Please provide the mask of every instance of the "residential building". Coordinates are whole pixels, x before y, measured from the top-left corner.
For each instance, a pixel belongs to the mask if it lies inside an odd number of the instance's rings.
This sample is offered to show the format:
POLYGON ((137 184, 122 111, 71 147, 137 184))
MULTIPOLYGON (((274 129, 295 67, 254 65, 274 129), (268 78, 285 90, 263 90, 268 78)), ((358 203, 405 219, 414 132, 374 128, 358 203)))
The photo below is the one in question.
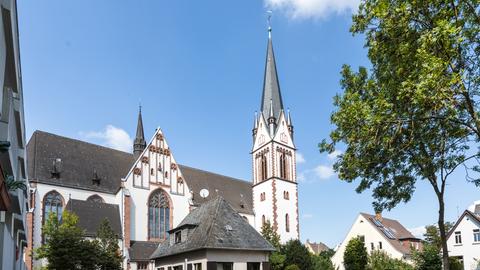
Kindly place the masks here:
POLYGON ((2 88, 0 96, 0 213, 0 269, 25 269, 24 252, 27 245, 26 236, 29 214, 29 194, 25 162, 25 146, 26 140, 25 135, 24 108, 19 46, 17 12, 16 0, 0 0, 0 84, 2 88), (15 183, 24 182, 23 187, 13 187, 15 183))
POLYGON ((218 270, 270 270, 268 260, 269 254, 276 249, 269 243, 249 224, 247 220, 236 212, 225 199, 217 195, 216 198, 191 211, 176 228, 170 230, 170 240, 162 242, 152 256, 155 261, 155 269, 164 270, 170 269, 179 270, 195 269, 218 270))
MULTIPOLYGON (((133 144, 133 154, 41 131, 35 131, 29 141, 27 147, 33 212, 28 234, 32 249, 39 247, 43 242, 41 229, 45 219, 51 211, 60 216, 66 208, 80 216, 80 224, 89 234, 93 234, 101 221, 100 217, 108 217, 118 235, 126 269, 154 269, 150 256, 158 245, 168 240, 173 229, 194 209, 221 195, 236 212, 258 231, 266 220, 270 220, 283 241, 299 238, 298 209, 298 194, 296 175, 295 147, 293 143, 293 127, 290 115, 285 113, 281 96, 272 44, 271 29, 269 29, 261 107, 262 114, 255 116, 253 132, 254 143, 252 152, 253 172, 253 181, 246 181, 182 165, 177 162, 162 130, 158 127, 149 140, 145 139, 141 109, 139 110, 136 134, 133 144)), ((29 269, 45 265, 45 261, 37 260, 28 264, 29 269)), ((252 166, 245 164, 246 169, 252 166)))
POLYGON ((463 263, 465 270, 480 270, 480 204, 478 204, 473 207, 472 211, 466 209, 449 232, 447 236, 447 243, 449 255, 451 257, 455 257, 461 260, 463 263))
POLYGON ((332 259, 333 264, 341 270, 345 269, 343 263, 343 258, 346 247, 351 239, 358 237, 364 242, 367 252, 370 253, 375 250, 379 250, 384 252, 393 258, 404 260, 407 262, 411 263, 411 253, 412 249, 419 249, 422 247, 421 240, 413 236, 401 223, 396 220, 384 218, 380 214, 372 215, 364 213, 360 213, 356 219, 350 230, 347 234, 344 241, 339 245, 332 259))
POLYGON ((310 242, 309 239, 307 239, 305 245, 305 246, 309 251, 311 253, 317 255, 324 251, 328 251, 329 249, 329 247, 323 243, 321 242, 318 243, 314 242, 310 242))

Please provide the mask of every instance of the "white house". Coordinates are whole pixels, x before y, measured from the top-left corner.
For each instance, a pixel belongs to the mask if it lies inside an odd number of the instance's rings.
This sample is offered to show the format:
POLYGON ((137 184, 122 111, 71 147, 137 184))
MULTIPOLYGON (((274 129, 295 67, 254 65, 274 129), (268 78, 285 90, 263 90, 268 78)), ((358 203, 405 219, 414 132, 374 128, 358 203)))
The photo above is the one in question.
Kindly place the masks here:
MULTIPOLYGON (((293 140, 293 127, 290 116, 284 112, 273 51, 272 39, 269 33, 264 81, 260 113, 254 120, 252 156, 253 165, 245 164, 245 170, 253 169, 253 181, 246 181, 185 166, 178 163, 162 131, 158 127, 149 141, 145 140, 141 110, 139 116, 132 154, 41 131, 34 132, 27 146, 29 175, 30 179, 32 214, 28 224, 28 253, 43 243, 41 228, 45 219, 51 211, 61 216, 63 210, 67 209, 79 215, 80 224, 88 235, 92 235, 104 217, 108 218, 120 240, 125 269, 154 269, 150 256, 159 244, 168 240, 170 230, 176 227, 191 211, 218 196, 222 196, 234 210, 260 232, 263 223, 269 220, 283 241, 299 238, 298 209, 295 151, 293 140)), ((45 262, 29 260, 28 269, 42 266, 45 262)), ((200 158, 209 153, 195 153, 200 158)))
POLYGON ((346 247, 348 243, 352 238, 359 237, 363 241, 368 252, 370 253, 375 250, 380 250, 386 253, 393 258, 400 259, 410 262, 411 258, 411 247, 417 249, 421 247, 421 240, 415 237, 403 226, 396 220, 384 218, 379 214, 375 215, 360 213, 344 240, 338 247, 332 259, 333 264, 341 270, 345 269, 343 263, 343 258, 346 247))
POLYGON ((456 257, 463 261, 464 269, 467 270, 480 270, 480 204, 477 204, 472 211, 466 209, 457 221, 454 226, 447 235, 447 244, 450 257, 456 257))

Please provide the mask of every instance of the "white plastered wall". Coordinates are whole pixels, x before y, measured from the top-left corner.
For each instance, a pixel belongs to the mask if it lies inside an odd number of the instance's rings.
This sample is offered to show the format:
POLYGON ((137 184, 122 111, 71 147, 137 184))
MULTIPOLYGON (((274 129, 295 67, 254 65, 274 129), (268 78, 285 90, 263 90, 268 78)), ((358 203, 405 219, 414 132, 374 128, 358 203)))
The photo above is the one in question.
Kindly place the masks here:
POLYGON ((449 253, 449 256, 462 256, 464 263, 464 270, 480 270, 480 250, 480 242, 474 242, 473 229, 480 229, 480 223, 469 215, 468 214, 463 217, 458 225, 447 240, 447 244, 449 253), (462 244, 456 244, 455 239, 455 232, 461 232, 462 244))
POLYGON ((350 230, 346 236, 344 240, 337 249, 332 259, 333 264, 341 270, 345 269, 343 265, 343 256, 347 245, 350 240, 358 236, 364 236, 365 241, 365 245, 369 254, 372 251, 371 246, 372 242, 376 251, 379 247, 379 242, 382 242, 382 251, 386 253, 392 257, 392 258, 401 259, 403 258, 403 254, 394 248, 388 241, 385 236, 381 233, 366 219, 360 214, 356 219, 350 230))

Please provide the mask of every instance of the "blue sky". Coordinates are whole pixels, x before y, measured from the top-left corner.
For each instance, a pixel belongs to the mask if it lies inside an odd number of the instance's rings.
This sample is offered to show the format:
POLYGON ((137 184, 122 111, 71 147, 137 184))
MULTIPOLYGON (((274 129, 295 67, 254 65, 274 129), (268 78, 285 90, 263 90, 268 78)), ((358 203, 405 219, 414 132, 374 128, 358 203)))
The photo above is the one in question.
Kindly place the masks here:
MULTIPOLYGON (((331 170, 332 158, 318 152, 317 144, 331 131, 330 117, 333 96, 341 91, 339 84, 341 66, 346 63, 355 67, 369 64, 361 36, 352 36, 349 32, 352 8, 358 4, 356 0, 331 0, 199 1, 76 1, 19 1, 19 24, 27 136, 37 129, 122 149, 129 149, 135 129, 139 101, 143 106, 144 125, 147 137, 152 135, 156 127, 162 128, 176 158, 180 163, 247 180, 251 179, 251 133, 254 111, 259 109, 267 41, 266 10, 273 9, 273 39, 284 104, 291 109, 295 132, 296 145, 304 161, 298 165, 298 173, 302 176, 299 185, 301 240, 321 241, 332 247, 342 241, 358 212, 372 212, 370 193, 355 194, 355 184, 342 183, 331 170)), ((409 203, 400 205, 385 216, 398 219, 409 229, 436 222, 437 204, 431 188, 425 183, 419 182, 415 195, 409 203)), ((466 182, 461 171, 451 177, 447 193, 446 220, 452 220, 475 200, 480 200, 479 189, 466 182)))

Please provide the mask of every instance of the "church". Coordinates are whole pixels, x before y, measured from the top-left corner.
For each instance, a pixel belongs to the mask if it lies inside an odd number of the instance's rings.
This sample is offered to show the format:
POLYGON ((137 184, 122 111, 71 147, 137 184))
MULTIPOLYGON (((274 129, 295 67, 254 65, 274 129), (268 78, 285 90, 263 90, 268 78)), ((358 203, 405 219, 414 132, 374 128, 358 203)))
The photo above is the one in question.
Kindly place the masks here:
MULTIPOLYGON (((269 222, 281 237, 282 242, 299 238, 298 195, 293 123, 289 112, 285 112, 279 84, 270 28, 269 27, 263 89, 259 113, 255 115, 252 133, 253 145, 251 150, 252 164, 244 164, 245 168, 254 168, 250 182, 183 165, 174 158, 174 146, 170 147, 167 141, 167 135, 159 128, 146 138, 144 133, 141 110, 139 112, 133 154, 37 130, 33 134, 27 145, 27 163, 30 186, 30 210, 27 216, 28 230, 27 235, 28 241, 27 254, 41 245, 43 241, 41 229, 46 217, 53 211, 60 218, 65 209, 79 216, 79 225, 88 237, 94 236, 98 226, 104 218, 108 219, 112 228, 119 237, 119 245, 125 260, 124 269, 154 269, 150 257, 160 244, 169 238, 169 231, 174 228, 194 209, 220 196, 256 230, 260 231, 263 224, 269 222)), ((46 263, 26 255, 26 264, 30 270, 46 263)))

